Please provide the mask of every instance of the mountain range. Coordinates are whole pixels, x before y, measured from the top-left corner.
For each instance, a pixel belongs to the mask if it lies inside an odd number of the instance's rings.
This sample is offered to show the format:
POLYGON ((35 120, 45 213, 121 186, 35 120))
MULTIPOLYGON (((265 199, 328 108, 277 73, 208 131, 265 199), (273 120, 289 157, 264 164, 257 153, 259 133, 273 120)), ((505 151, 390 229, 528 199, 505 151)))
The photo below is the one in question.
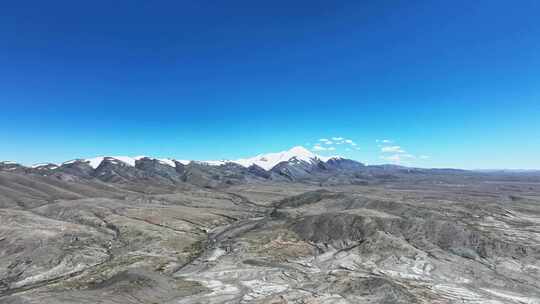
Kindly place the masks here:
POLYGON ((302 147, 298 146, 286 151, 258 155, 254 157, 235 160, 203 161, 189 160, 180 160, 169 158, 156 158, 145 156, 130 157, 124 156, 109 156, 75 159, 58 164, 47 163, 28 166, 8 161, 0 162, 0 171, 4 172, 36 175, 69 182, 73 181, 98 180, 102 182, 163 188, 181 186, 186 184, 209 188, 220 188, 238 184, 268 182, 299 182, 320 185, 361 185, 374 184, 399 179, 417 179, 438 177, 439 179, 449 179, 456 175, 464 176, 493 175, 503 174, 511 176, 513 172, 480 172, 452 169, 429 169, 413 168, 395 165, 374 165, 368 166, 358 161, 337 156, 325 157, 316 154, 302 147))
POLYGON ((105 182, 114 182, 127 183, 147 180, 161 184, 175 184, 183 182, 192 183, 201 186, 215 187, 220 185, 233 184, 249 181, 273 180, 282 181, 319 180, 324 179, 325 175, 339 173, 353 173, 360 169, 365 167, 362 163, 340 157, 324 157, 317 155, 302 147, 294 147, 289 150, 276 153, 263 154, 250 158, 235 160, 205 161, 192 161, 172 159, 155 158, 144 156, 133 157, 119 156, 109 156, 70 160, 59 164, 47 163, 28 166, 8 161, 0 162, 0 170, 9 172, 35 174, 54 177, 62 180, 89 179, 95 178, 105 182))
MULTIPOLYGON (((137 162, 144 158, 157 160, 163 164, 175 167, 177 162, 186 165, 193 162, 202 163, 208 165, 218 166, 228 163, 235 163, 247 167, 252 165, 256 165, 266 170, 270 170, 278 164, 295 158, 303 161, 310 162, 316 159, 326 161, 332 158, 341 158, 339 157, 324 157, 313 153, 304 147, 296 146, 289 150, 276 153, 261 154, 254 157, 235 160, 211 160, 207 161, 187 160, 180 160, 172 158, 154 158, 146 156, 138 156, 134 157, 124 156, 105 156, 82 159, 75 159, 64 162, 62 164, 44 163, 35 164, 27 167, 34 168, 51 167, 69 164, 75 162, 85 162, 96 170, 105 159, 114 159, 129 165, 135 167, 137 162)), ((19 163, 9 161, 3 161, 2 163, 6 165, 15 165, 19 163)))

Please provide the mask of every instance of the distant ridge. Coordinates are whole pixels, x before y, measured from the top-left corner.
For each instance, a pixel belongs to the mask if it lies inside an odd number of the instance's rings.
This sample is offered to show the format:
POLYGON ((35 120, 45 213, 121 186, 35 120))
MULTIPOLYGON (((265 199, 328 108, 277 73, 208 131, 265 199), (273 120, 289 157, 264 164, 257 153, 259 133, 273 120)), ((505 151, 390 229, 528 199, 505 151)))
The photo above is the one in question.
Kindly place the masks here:
MULTIPOLYGON (((93 169, 97 169, 102 162, 107 158, 114 159, 134 167, 139 160, 146 158, 156 160, 165 165, 176 167, 175 162, 178 162, 184 165, 186 165, 192 162, 214 166, 219 166, 228 163, 235 163, 247 168, 253 165, 256 165, 266 170, 270 170, 281 162, 288 161, 294 158, 301 161, 312 162, 317 160, 326 161, 333 158, 342 158, 338 156, 330 157, 324 157, 316 154, 301 146, 296 146, 288 150, 274 153, 261 154, 254 157, 235 160, 179 160, 172 158, 156 158, 145 156, 138 156, 134 157, 126 156, 103 156, 88 158, 74 159, 61 163, 63 164, 41 163, 30 166, 33 168, 44 166, 54 165, 58 166, 73 163, 78 161, 87 162, 93 169)), ((15 162, 9 161, 1 162, 1 163, 10 164, 18 164, 15 162)))

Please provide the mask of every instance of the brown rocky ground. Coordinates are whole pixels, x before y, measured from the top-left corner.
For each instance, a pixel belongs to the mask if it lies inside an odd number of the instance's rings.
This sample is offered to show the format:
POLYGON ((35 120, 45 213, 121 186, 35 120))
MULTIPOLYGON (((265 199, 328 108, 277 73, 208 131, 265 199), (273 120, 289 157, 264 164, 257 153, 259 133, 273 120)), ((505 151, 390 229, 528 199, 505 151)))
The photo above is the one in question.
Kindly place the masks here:
POLYGON ((525 178, 499 181, 453 177, 449 179, 398 180, 366 185, 327 186, 314 184, 268 182, 240 184, 214 189, 185 185, 163 187, 131 184, 126 185, 94 181, 64 181, 43 177, 0 172, 0 303, 364 303, 540 303, 540 183, 525 178))

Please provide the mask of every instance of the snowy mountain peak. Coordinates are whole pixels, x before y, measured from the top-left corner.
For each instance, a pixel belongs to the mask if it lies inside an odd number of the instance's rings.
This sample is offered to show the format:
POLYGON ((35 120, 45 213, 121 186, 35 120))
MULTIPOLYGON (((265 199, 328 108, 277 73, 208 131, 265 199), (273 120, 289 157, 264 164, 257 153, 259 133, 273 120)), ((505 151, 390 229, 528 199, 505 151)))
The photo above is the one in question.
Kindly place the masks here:
POLYGON ((282 162, 287 161, 294 159, 301 161, 311 162, 317 159, 324 160, 324 158, 317 155, 313 153, 305 148, 301 146, 295 146, 289 150, 275 153, 263 154, 250 158, 243 159, 239 159, 233 162, 241 165, 245 167, 248 167, 252 165, 256 165, 266 170, 270 170, 278 164, 282 162))
POLYGON ((287 152, 291 154, 293 154, 298 157, 306 157, 313 158, 318 156, 316 155, 307 149, 301 146, 296 146, 287 151, 287 152))

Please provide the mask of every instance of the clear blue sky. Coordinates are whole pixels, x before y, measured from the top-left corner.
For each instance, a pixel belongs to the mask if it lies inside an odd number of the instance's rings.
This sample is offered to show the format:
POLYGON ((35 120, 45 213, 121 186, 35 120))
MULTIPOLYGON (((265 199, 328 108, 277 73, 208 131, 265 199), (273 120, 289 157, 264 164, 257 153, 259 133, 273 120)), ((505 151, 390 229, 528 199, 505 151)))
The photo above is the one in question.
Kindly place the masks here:
POLYGON ((31 163, 104 155, 147 155, 185 159, 231 159, 303 145, 312 149, 320 138, 342 137, 354 141, 357 145, 319 145, 325 149, 334 146, 335 151, 320 151, 324 155, 339 154, 371 163, 399 162, 424 167, 495 168, 540 168, 540 1, 238 1, 132 1, 4 1, 0 6, 0 159, 31 163))

